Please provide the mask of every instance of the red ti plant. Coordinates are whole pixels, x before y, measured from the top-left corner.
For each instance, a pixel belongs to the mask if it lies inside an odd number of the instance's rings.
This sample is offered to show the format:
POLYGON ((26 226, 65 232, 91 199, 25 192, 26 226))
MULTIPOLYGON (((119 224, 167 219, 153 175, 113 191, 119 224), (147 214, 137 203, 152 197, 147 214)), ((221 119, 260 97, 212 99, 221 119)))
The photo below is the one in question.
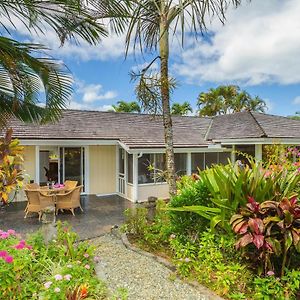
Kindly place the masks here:
POLYGON ((276 261, 281 261, 278 267, 280 271, 280 275, 283 276, 285 268, 287 264, 287 258, 289 253, 294 250, 300 252, 300 206, 296 197, 289 198, 284 198, 280 201, 265 201, 261 203, 256 202, 252 197, 248 197, 248 202, 245 207, 240 209, 240 213, 233 215, 230 221, 233 230, 239 237, 236 246, 237 249, 244 248, 250 255, 253 251, 258 252, 257 258, 260 260, 262 269, 265 274, 269 271, 275 271, 275 257, 277 257, 276 261))

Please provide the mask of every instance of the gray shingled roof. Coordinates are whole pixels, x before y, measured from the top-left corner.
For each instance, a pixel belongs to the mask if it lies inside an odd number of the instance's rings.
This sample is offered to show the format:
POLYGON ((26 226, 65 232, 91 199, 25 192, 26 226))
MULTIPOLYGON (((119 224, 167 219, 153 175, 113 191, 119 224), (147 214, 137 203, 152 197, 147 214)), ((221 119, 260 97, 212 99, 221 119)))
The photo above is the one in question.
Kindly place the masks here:
MULTIPOLYGON (((126 145, 130 148, 164 148, 164 136, 161 116, 154 117, 146 114, 117 113, 111 112, 66 110, 58 123, 42 125, 25 124, 17 120, 12 120, 11 125, 14 130, 14 136, 21 139, 61 139, 65 140, 72 139, 98 140, 102 139, 113 140, 118 140, 126 145)), ((219 116, 212 118, 188 117, 183 117, 173 116, 174 147, 204 147, 216 140, 255 138, 261 138, 265 137, 274 138, 300 138, 300 121, 283 117, 252 112, 242 112, 233 114, 219 116)))
POLYGON ((207 140, 218 140, 233 139, 256 138, 300 138, 300 121, 291 119, 286 117, 265 114, 261 113, 244 111, 242 112, 214 117, 213 121, 207 136, 207 140))
MULTIPOLYGON (((87 139, 91 140, 100 139, 119 140, 131 148, 164 147, 164 139, 162 119, 160 116, 155 117, 143 114, 121 113, 92 111, 66 110, 58 123, 42 125, 25 124, 16 120, 11 121, 11 125, 14 130, 14 136, 21 139, 87 139)), ((205 135, 211 121, 211 118, 185 117, 173 117, 174 143, 174 147, 203 147, 209 143, 205 140, 205 135)))

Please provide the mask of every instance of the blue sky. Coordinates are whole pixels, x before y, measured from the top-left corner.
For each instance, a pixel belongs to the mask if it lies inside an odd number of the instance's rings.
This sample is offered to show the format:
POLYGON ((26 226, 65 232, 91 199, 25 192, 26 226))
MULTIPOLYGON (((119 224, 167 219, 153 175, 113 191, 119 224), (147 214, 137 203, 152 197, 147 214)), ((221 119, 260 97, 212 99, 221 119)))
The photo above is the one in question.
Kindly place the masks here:
MULTIPOLYGON (((300 110, 300 0, 253 0, 250 4, 245 1, 241 8, 228 10, 227 23, 223 26, 215 20, 209 25, 210 35, 202 37, 195 41, 188 36, 183 50, 173 38, 171 45, 171 54, 170 69, 171 73, 180 84, 172 96, 172 101, 179 102, 188 101, 195 107, 198 94, 221 84, 237 84, 251 94, 261 96, 268 104, 268 113, 283 115, 291 115, 300 110)), ((74 86, 75 94, 70 104, 70 108, 107 110, 119 100, 131 101, 135 100, 134 89, 134 84, 130 82, 129 72, 134 68, 142 68, 143 64, 156 56, 148 55, 146 61, 139 56, 131 55, 124 61, 124 37, 111 36, 95 47, 83 43, 79 46, 68 43, 63 47, 59 48, 59 42, 54 33, 49 31, 46 36, 29 36, 24 28, 19 23, 17 35, 22 39, 42 43, 53 49, 51 55, 64 61, 73 74, 75 82, 74 86)))

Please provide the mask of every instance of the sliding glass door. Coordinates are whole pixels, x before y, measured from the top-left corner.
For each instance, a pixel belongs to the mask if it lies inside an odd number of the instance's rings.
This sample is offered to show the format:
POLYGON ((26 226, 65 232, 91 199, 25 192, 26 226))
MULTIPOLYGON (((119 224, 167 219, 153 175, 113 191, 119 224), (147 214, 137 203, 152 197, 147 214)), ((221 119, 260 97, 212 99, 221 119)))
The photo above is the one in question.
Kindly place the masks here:
POLYGON ((85 183, 84 176, 84 148, 82 147, 61 147, 60 150, 60 180, 62 184, 65 180, 70 180, 77 181, 79 185, 83 185, 83 187, 85 183))

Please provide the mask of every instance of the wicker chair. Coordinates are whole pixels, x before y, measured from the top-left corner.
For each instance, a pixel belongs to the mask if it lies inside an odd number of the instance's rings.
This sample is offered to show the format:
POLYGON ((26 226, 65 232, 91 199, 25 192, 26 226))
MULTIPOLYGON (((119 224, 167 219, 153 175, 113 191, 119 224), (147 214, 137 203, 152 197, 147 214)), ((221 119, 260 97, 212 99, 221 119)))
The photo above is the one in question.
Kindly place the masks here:
POLYGON ((27 195, 28 202, 27 206, 25 210, 25 214, 24 218, 26 218, 29 212, 34 212, 38 213, 39 217, 39 221, 40 221, 43 211, 45 208, 50 206, 54 207, 54 196, 52 195, 47 195, 40 192, 40 190, 31 190, 25 189, 26 197, 27 195))
POLYGON ((26 185, 25 189, 28 190, 36 190, 40 188, 39 184, 35 183, 30 183, 26 185))
POLYGON ((79 181, 66 180, 64 183, 64 185, 67 191, 71 191, 72 190, 77 186, 78 182, 79 181))
POLYGON ((59 209, 63 210, 66 209, 70 210, 75 217, 74 210, 74 209, 78 207, 83 211, 83 210, 80 203, 80 193, 83 187, 84 186, 77 186, 79 187, 75 187, 74 189, 63 194, 57 194, 56 197, 56 214, 58 213, 59 209))

